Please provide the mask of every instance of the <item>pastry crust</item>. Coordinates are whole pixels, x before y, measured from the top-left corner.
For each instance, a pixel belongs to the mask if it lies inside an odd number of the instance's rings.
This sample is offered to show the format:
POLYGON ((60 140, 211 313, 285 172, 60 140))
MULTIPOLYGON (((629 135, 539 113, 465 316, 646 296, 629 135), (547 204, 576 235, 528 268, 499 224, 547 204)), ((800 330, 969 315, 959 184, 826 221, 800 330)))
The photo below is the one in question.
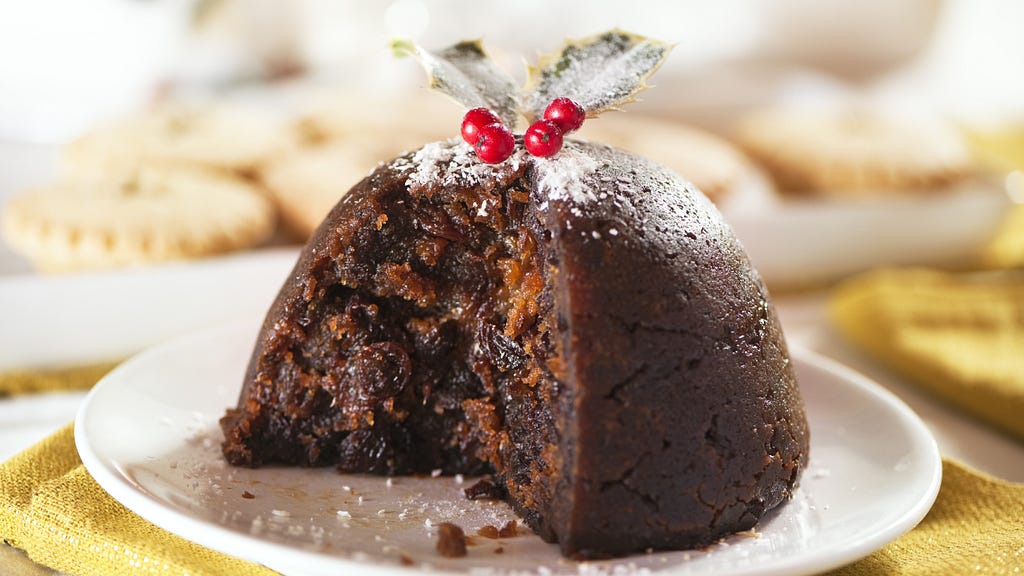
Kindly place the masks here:
POLYGON ((852 109, 774 109, 754 113, 740 122, 736 134, 737 142, 774 177, 781 193, 819 196, 850 197, 877 195, 888 193, 932 193, 964 178, 973 172, 973 161, 967 146, 957 131, 937 118, 886 113, 860 108, 852 109))
POLYGON ((10 201, 2 214, 2 231, 10 246, 27 257, 43 272, 64 272, 143 264, 207 256, 255 246, 266 241, 273 234, 277 216, 272 205, 255 187, 234 177, 197 168, 141 166, 133 170, 113 175, 86 177, 58 181, 46 187, 30 190, 10 201))
POLYGON ((281 123, 265 115, 225 106, 208 106, 166 105, 155 109, 144 111, 102 124, 69 144, 62 153, 63 170, 71 174, 90 174, 121 173, 140 164, 213 168, 250 176, 260 166, 290 149, 294 144, 281 123))

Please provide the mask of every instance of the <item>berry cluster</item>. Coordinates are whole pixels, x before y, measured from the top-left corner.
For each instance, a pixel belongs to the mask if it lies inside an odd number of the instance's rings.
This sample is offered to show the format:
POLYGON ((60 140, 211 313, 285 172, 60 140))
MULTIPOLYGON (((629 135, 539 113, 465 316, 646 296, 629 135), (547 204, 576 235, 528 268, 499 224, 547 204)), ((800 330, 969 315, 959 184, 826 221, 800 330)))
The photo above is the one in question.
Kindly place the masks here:
MULTIPOLYGON (((579 104, 568 98, 554 99, 545 110, 544 118, 533 123, 524 134, 524 145, 530 154, 540 157, 552 157, 562 148, 564 134, 580 129, 585 119, 586 113, 579 104)), ((478 157, 484 162, 494 164, 502 162, 512 155, 515 145, 514 136, 495 114, 486 108, 474 108, 465 115, 461 129, 463 139, 473 147, 478 157)))
POLYGON ((486 108, 475 108, 467 112, 463 120, 461 131, 463 139, 474 147, 477 155, 483 162, 494 164, 502 162, 512 154, 515 145, 513 134, 501 121, 499 117, 486 108))
POLYGON ((577 103, 569 98, 561 97, 552 101, 545 110, 543 119, 534 122, 527 130, 524 136, 524 144, 529 153, 539 157, 550 157, 557 153, 562 146, 564 134, 577 130, 582 126, 586 115, 584 109, 577 103))

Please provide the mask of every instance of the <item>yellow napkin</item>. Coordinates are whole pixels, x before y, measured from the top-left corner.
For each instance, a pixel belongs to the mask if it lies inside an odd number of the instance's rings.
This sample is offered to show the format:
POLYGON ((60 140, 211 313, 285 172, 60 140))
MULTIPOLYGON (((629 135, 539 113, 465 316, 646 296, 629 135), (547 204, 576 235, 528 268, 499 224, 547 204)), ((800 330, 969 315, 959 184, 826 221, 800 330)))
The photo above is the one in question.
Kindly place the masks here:
POLYGON ((936 502, 923 521, 913 530, 869 557, 833 572, 833 576, 921 575, 928 576, 943 574, 1024 574, 1024 484, 1014 484, 983 476, 955 462, 944 460, 942 484, 936 502))
POLYGON ((0 372, 0 396, 13 395, 40 392, 52 392, 88 389, 113 368, 117 365, 115 361, 94 364, 61 368, 38 370, 21 370, 0 372))
MULTIPOLYGON (((1024 171, 1024 126, 1002 126, 998 128, 979 129, 968 129, 965 134, 979 166, 991 174, 1007 174, 1015 170, 1024 171)), ((1003 268, 1024 266, 1024 204, 1019 204, 1011 207, 1003 223, 996 232, 992 241, 982 254, 981 263, 990 267, 1003 268)))
POLYGON ((0 538, 11 545, 24 550, 36 562, 76 576, 109 576, 150 574, 202 576, 274 576, 276 572, 208 549, 168 533, 137 516, 110 497, 84 469, 75 447, 71 425, 0 465, 0 538))
POLYGON ((1024 441, 1024 271, 1001 271, 958 275, 920 269, 874 271, 852 279, 836 287, 830 303, 832 317, 840 330, 851 340, 920 386, 1024 441))
POLYGON ((986 247, 982 254, 981 263, 985 266, 992 268, 1005 268, 1024 267, 1024 204, 1019 204, 1011 207, 992 240, 986 247))
MULTIPOLYGON (((187 574, 193 576, 236 575, 273 576, 276 572, 203 548, 164 531, 138 517, 107 495, 85 471, 75 449, 72 430, 71 425, 0 466, 0 538, 14 546, 25 550, 37 562, 77 576, 115 576, 123 574, 187 574)), ((836 573, 842 576, 866 574, 931 574, 1008 572, 1010 567, 1024 567, 1024 485, 1012 484, 984 477, 948 460, 944 465, 944 478, 936 504, 920 526, 879 552, 836 573)))
POLYGON ((966 139, 978 164, 983 168, 996 173, 1009 171, 1015 169, 1024 170, 1024 125, 1002 125, 998 127, 981 127, 965 128, 966 139))

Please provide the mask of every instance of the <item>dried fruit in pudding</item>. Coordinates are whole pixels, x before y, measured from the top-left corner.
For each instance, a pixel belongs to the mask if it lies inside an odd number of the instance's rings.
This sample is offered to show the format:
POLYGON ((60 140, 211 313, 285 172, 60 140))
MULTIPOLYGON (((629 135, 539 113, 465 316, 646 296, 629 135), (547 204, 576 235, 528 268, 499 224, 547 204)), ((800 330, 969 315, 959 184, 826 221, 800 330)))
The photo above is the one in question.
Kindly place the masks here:
MULTIPOLYGON (((703 195, 669 170, 643 158, 602 145, 568 140, 553 158, 539 158, 518 147, 504 163, 485 164, 468 143, 457 139, 431 144, 381 166, 343 197, 310 241, 267 316, 256 345, 237 406, 222 419, 225 457, 234 464, 252 466, 273 462, 310 466, 334 465, 344 472, 490 474, 526 525, 573 557, 595 557, 699 546, 749 527, 790 496, 808 459, 807 423, 781 330, 764 285, 721 216, 703 195)), ((614 32, 610 41, 626 49, 643 49, 643 39, 614 32)))

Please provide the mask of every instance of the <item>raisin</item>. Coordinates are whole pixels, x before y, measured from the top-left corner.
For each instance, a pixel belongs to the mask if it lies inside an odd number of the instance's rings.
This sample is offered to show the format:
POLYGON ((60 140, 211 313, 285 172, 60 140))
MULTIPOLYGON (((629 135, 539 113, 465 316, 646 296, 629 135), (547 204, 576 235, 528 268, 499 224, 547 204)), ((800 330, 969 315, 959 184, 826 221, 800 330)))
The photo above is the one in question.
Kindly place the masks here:
POLYGON ((339 446, 337 469, 342 472, 383 474, 391 472, 393 467, 393 449, 387 437, 379 431, 373 430, 355 430, 346 436, 339 446))
POLYGON ((413 335, 413 342, 416 353, 416 357, 426 363, 434 364, 445 360, 454 348, 458 334, 457 322, 450 320, 442 322, 432 319, 415 319, 409 322, 409 328, 413 335))
POLYGON ((482 499, 493 500, 502 500, 506 495, 506 491, 501 487, 495 484, 488 479, 484 478, 464 490, 465 497, 470 500, 478 500, 482 499))
POLYGON ((381 328, 379 306, 375 303, 357 294, 352 297, 346 305, 345 310, 346 315, 350 316, 362 330, 372 332, 381 328))
POLYGON ((500 372, 507 372, 521 367, 525 360, 522 348, 513 340, 505 335, 494 325, 485 323, 481 325, 478 337, 484 355, 500 372))
POLYGON ((461 301, 456 304, 461 306, 472 301, 474 294, 480 294, 492 289, 494 285, 494 280, 488 270, 488 265, 485 258, 477 254, 466 252, 455 252, 448 255, 446 262, 446 272, 451 282, 451 286, 458 288, 457 292, 461 292, 461 301))
POLYGON ((433 236, 437 236, 448 240, 461 242, 466 240, 466 236, 455 226, 448 214, 439 210, 430 212, 425 211, 420 215, 419 222, 423 229, 433 236))
POLYGON ((325 339, 329 341, 343 341, 346 346, 358 347, 382 338, 384 333, 384 327, 380 317, 379 306, 358 295, 354 295, 346 302, 343 313, 330 315, 325 318, 323 326, 325 339))
POLYGON ((487 393, 479 377, 465 366, 453 365, 442 379, 432 388, 430 395, 435 405, 447 410, 461 410, 463 401, 468 398, 481 397, 487 393))
POLYGON ((361 347, 348 361, 345 367, 345 384, 343 394, 357 403, 363 405, 370 404, 396 396, 404 389, 411 375, 412 363, 407 353, 399 346, 390 342, 379 342, 361 347))

